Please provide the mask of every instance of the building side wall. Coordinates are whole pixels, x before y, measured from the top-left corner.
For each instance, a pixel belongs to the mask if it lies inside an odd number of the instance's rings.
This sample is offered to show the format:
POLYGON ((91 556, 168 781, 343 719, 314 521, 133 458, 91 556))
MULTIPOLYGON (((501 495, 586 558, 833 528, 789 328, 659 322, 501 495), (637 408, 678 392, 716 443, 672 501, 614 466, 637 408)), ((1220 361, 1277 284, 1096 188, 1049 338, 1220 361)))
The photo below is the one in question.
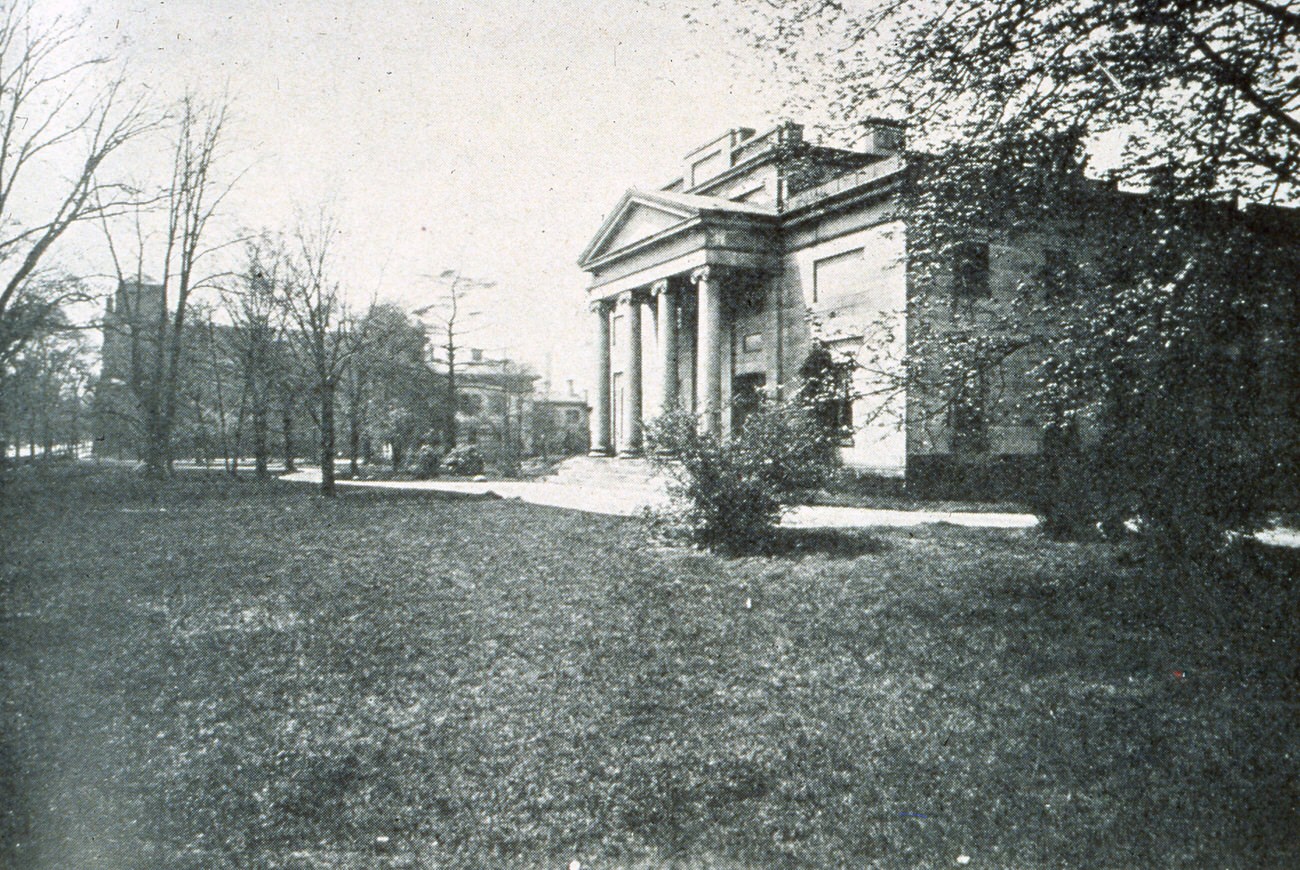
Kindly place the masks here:
POLYGON ((805 243, 785 254, 782 270, 783 369, 793 383, 811 348, 815 332, 840 353, 859 358, 867 337, 884 328, 893 338, 882 345, 891 375, 880 376, 858 367, 852 381, 854 435, 841 449, 841 459, 851 468, 897 477, 905 473, 907 462, 905 423, 906 396, 892 382, 900 377, 906 338, 906 289, 905 234, 901 222, 891 221, 853 229, 856 225, 886 216, 884 210, 873 208, 859 213, 839 217, 832 224, 836 229, 849 228, 848 233, 827 233, 825 227, 810 227, 795 239, 805 243), (827 266, 835 265, 837 282, 832 293, 824 278, 827 266))

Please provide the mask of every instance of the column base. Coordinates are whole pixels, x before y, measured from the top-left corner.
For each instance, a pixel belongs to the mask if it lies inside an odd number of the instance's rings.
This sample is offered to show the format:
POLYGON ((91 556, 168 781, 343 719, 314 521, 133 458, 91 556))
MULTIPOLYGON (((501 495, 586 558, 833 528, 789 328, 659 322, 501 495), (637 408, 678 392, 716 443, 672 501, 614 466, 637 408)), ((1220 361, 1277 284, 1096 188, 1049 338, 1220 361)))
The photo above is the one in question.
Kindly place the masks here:
POLYGON ((617 452, 617 458, 622 459, 630 459, 641 458, 643 455, 643 451, 639 448, 626 448, 617 452))
POLYGON ((613 451, 608 448, 591 448, 587 454, 589 457, 604 458, 608 458, 612 455, 613 451))

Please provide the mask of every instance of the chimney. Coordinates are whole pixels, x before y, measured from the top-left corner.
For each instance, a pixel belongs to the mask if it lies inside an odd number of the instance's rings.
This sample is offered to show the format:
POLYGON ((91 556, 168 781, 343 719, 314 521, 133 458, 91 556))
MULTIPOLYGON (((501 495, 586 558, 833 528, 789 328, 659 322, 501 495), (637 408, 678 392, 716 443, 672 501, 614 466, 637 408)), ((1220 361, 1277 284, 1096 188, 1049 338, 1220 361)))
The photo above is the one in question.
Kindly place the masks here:
POLYGON ((866 152, 875 156, 883 157, 897 154, 902 150, 904 143, 904 125, 900 122, 884 118, 868 118, 864 123, 864 136, 863 145, 866 152))
POLYGON ((567 387, 567 394, 570 396, 576 396, 573 379, 569 379, 566 381, 567 387))
POLYGON ((471 356, 471 362, 482 362, 483 354, 482 349, 477 348, 473 348, 470 350, 471 356))

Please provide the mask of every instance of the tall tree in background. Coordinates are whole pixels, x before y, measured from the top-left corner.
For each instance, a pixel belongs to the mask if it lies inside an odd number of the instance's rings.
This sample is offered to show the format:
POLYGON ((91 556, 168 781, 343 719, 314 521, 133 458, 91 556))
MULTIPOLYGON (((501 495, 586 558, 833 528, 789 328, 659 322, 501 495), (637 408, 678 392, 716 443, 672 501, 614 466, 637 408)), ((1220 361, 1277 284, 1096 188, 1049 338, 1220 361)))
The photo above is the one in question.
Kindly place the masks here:
POLYGON ((408 446, 424 439, 433 423, 431 415, 439 391, 425 355, 427 338, 423 329, 395 305, 373 303, 364 316, 362 330, 365 338, 348 368, 344 393, 348 423, 349 453, 353 475, 358 473, 360 460, 372 461, 376 436, 389 445, 395 467, 400 467, 408 446))
POLYGON ((147 472, 153 476, 169 475, 172 462, 172 436, 178 412, 179 387, 187 361, 186 328, 192 293, 215 284, 200 271, 202 259, 225 244, 208 245, 209 224, 231 187, 220 182, 215 173, 227 114, 224 104, 206 105, 191 93, 181 100, 171 156, 170 177, 161 196, 165 207, 165 226, 157 259, 147 248, 138 214, 134 271, 125 269, 107 222, 105 228, 121 287, 133 287, 135 292, 119 293, 118 317, 130 333, 131 362, 129 383, 141 416, 144 443, 143 456, 147 472), (146 279, 145 263, 157 263, 162 277, 156 285, 146 279))
POLYGON ((340 285, 332 274, 331 249, 337 230, 332 221, 323 215, 315 228, 299 228, 293 254, 288 258, 285 279, 282 283, 281 299, 288 325, 289 345, 309 379, 317 403, 315 416, 320 432, 319 457, 321 472, 321 493, 329 498, 335 496, 336 400, 339 387, 350 363, 365 341, 365 323, 353 315, 343 297, 340 285))
POLYGON ((25 443, 29 457, 52 455, 60 450, 70 455, 78 455, 86 421, 83 404, 90 379, 90 365, 83 333, 70 325, 60 310, 45 316, 43 326, 5 359, 0 379, 0 465, 5 461, 11 444, 16 458, 25 443))
POLYGON ((107 63, 107 59, 80 53, 81 20, 56 17, 44 23, 35 12, 35 2, 0 3, 0 364, 41 331, 43 323, 67 302, 83 296, 76 282, 46 280, 41 274, 47 255, 70 226, 119 213, 141 202, 137 191, 106 178, 106 163, 126 145, 156 125, 141 101, 126 97, 126 87, 120 76, 95 89, 93 71, 107 63))
POLYGON ((225 311, 230 321, 231 346, 251 421, 255 472, 259 479, 267 478, 270 450, 269 437, 269 420, 281 369, 291 363, 284 356, 281 340, 283 336, 285 311, 282 303, 281 283, 285 280, 283 251, 279 244, 266 235, 247 244, 245 266, 236 286, 223 293, 225 311))
POLYGON ((439 273, 434 303, 413 312, 417 317, 429 322, 438 333, 442 341, 440 347, 445 357, 440 361, 446 366, 447 400, 443 419, 443 440, 445 448, 452 449, 457 445, 457 352, 461 338, 472 328, 469 324, 480 313, 472 304, 473 297, 478 292, 494 287, 496 283, 465 276, 453 268, 439 273))

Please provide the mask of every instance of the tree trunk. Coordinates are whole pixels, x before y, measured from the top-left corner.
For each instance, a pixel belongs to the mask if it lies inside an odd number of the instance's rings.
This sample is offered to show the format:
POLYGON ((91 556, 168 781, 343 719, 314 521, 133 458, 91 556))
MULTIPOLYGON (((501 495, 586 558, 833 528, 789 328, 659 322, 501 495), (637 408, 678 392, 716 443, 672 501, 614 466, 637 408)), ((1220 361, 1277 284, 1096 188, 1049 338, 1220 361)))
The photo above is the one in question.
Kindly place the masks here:
POLYGON ((350 472, 354 479, 359 476, 360 430, 358 421, 355 415, 350 415, 349 430, 350 472))
POLYGON ((169 446, 169 440, 161 420, 156 418, 149 421, 144 454, 144 462, 147 476, 157 479, 165 478, 170 471, 169 446))
POLYGON ((448 390, 447 408, 444 419, 444 437, 449 451, 457 447, 457 422, 458 398, 456 389, 455 351, 454 332, 449 324, 446 349, 448 360, 447 380, 448 390))
POLYGON ((321 494, 327 497, 334 497, 336 493, 334 460, 335 456, 334 393, 335 389, 332 383, 321 384, 320 407, 320 444, 321 494))
POLYGON ((293 416, 291 412, 287 411, 282 415, 284 471, 292 472, 296 469, 292 427, 293 421, 293 416))
POLYGON ((262 481, 268 477, 268 464, 267 415, 265 409, 256 409, 253 414, 252 424, 253 430, 255 469, 255 476, 262 481))

